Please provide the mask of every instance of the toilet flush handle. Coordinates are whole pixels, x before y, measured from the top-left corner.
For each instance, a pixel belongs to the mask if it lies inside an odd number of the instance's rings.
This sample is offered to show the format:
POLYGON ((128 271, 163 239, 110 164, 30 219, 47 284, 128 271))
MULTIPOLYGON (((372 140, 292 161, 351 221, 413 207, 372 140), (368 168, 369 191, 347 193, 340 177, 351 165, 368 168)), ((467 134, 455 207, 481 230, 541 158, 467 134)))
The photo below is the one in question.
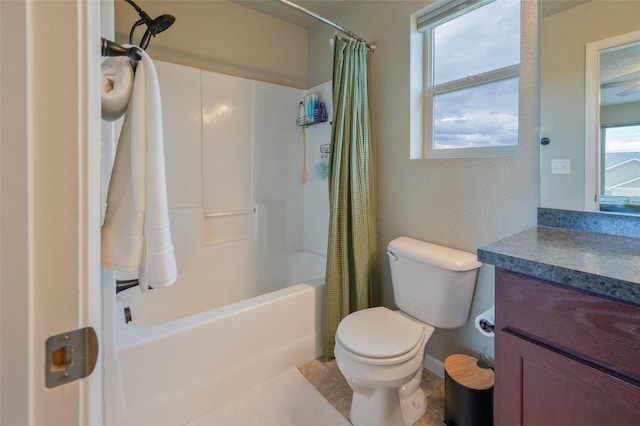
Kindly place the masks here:
POLYGON ((398 259, 398 257, 393 253, 389 251, 387 251, 387 254, 391 257, 392 257, 394 261, 397 261, 398 259))

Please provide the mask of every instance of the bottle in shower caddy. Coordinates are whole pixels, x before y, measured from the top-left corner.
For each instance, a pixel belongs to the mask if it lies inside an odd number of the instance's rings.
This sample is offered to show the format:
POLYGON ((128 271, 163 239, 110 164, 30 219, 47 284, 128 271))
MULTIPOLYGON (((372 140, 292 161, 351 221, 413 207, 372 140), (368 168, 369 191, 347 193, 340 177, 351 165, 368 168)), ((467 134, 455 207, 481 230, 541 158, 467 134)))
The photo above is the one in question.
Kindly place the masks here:
POLYGON ((308 116, 309 107, 310 101, 310 97, 309 92, 306 92, 303 99, 302 104, 301 112, 302 112, 304 117, 308 116))
POLYGON ((323 106, 319 99, 318 95, 312 92, 306 92, 304 97, 300 104, 299 118, 305 118, 312 121, 320 121, 322 114, 322 108, 323 106))
POLYGON ((324 117, 326 113, 324 112, 325 107, 324 103, 320 102, 316 100, 314 108, 313 116, 313 120, 316 122, 321 122, 326 121, 326 117, 324 117))
POLYGON ((319 95, 315 94, 313 96, 313 107, 312 112, 313 120, 316 121, 317 121, 318 114, 319 110, 320 103, 319 102, 318 96, 319 95))
POLYGON ((314 96, 311 92, 308 96, 307 111, 307 116, 312 116, 313 114, 313 96, 314 96))

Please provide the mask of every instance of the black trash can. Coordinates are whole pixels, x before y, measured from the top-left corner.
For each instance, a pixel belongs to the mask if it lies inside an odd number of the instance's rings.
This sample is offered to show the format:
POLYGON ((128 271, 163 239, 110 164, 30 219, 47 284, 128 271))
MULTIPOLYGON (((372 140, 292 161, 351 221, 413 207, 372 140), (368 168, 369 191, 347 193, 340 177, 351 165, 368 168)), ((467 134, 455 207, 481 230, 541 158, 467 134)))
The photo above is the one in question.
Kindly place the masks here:
POLYGON ((445 360, 445 408, 444 421, 449 426, 493 426, 493 396, 494 374, 492 369, 482 368, 477 365, 477 359, 471 356, 459 354, 449 356, 445 360))

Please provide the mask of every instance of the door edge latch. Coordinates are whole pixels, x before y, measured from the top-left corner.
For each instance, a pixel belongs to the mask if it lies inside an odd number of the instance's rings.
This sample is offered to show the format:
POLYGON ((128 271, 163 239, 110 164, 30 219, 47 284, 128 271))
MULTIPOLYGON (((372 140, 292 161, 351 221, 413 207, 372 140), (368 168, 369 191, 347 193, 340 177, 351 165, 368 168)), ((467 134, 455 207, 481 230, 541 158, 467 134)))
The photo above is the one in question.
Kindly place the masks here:
POLYGON ((46 340, 46 351, 45 380, 47 388, 52 388, 89 376, 93 371, 96 365, 98 356, 98 339, 94 329, 90 327, 83 328, 52 336, 46 340))

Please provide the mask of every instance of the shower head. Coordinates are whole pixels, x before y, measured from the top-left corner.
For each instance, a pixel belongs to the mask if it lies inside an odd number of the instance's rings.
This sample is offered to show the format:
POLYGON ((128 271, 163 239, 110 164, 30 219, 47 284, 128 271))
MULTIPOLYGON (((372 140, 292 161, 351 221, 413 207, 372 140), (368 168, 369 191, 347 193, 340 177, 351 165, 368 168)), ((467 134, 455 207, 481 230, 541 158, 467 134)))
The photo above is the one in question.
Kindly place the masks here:
MULTIPOLYGON (((143 19, 141 20, 147 25, 147 29, 144 34, 141 40, 140 45, 141 49, 146 49, 150 40, 150 37, 162 32, 171 26, 175 21, 175 17, 171 15, 166 14, 158 17, 152 20, 148 21, 143 19)), ((131 41, 132 32, 130 35, 130 43, 131 41)), ((135 27, 140 24, 136 23, 135 27)))
POLYGON ((154 19, 150 28, 152 30, 153 34, 157 34, 164 31, 172 25, 175 21, 175 17, 171 15, 167 14, 163 14, 154 19))
POLYGON ((130 31, 129 44, 133 44, 133 35, 137 27, 144 24, 148 27, 144 34, 139 45, 142 49, 146 49, 150 40, 150 37, 162 32, 171 26, 175 21, 175 17, 168 14, 161 15, 154 19, 151 19, 148 14, 139 7, 131 0, 124 0, 128 3, 136 10, 141 18, 132 27, 130 31))

